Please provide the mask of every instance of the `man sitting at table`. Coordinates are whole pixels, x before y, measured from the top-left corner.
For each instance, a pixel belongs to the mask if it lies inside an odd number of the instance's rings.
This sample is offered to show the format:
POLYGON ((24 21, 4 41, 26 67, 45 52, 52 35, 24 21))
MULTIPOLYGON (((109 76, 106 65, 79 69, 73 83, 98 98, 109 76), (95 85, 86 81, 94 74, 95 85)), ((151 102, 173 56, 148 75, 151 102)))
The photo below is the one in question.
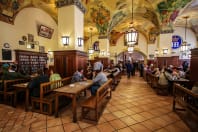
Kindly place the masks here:
MULTIPOLYGON (((9 72, 10 65, 6 63, 2 65, 2 75, 0 79, 3 80, 9 80, 22 79, 29 78, 29 76, 23 75, 21 73, 17 72, 9 72)), ((3 83, 0 84, 1 86, 0 87, 0 91, 3 91, 3 83)), ((12 90, 12 87, 10 87, 6 89, 11 90, 12 90)))
POLYGON ((94 75, 93 83, 94 83, 91 87, 91 95, 96 95, 96 92, 99 87, 106 82, 108 81, 106 80, 108 80, 106 76, 103 72, 103 70, 102 72, 103 67, 94 67, 94 71, 95 70, 93 77, 94 75))
POLYGON ((88 80, 84 77, 83 72, 85 71, 81 68, 77 68, 79 69, 73 74, 72 78, 71 83, 83 81, 88 80))
POLYGON ((30 95, 34 97, 39 97, 40 95, 40 84, 45 82, 49 82, 49 79, 47 75, 44 75, 44 73, 40 68, 37 72, 38 76, 34 78, 29 82, 28 87, 30 90, 30 95))

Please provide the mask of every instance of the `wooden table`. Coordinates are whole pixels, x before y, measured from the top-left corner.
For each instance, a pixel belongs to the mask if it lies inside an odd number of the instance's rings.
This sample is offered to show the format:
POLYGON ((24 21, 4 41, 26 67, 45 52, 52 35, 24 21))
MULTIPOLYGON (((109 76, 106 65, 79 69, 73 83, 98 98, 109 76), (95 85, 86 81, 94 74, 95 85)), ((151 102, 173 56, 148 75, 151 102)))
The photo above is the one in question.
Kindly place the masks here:
MULTIPOLYGON (((25 108, 26 112, 28 110, 29 102, 29 88, 27 87, 28 83, 28 82, 25 83, 15 84, 11 86, 16 90, 16 95, 14 100, 16 101, 17 99, 17 91, 26 91, 26 95, 25 108)), ((16 102, 14 102, 15 107, 16 106, 16 102)))
POLYGON ((88 88, 93 84, 93 81, 92 80, 88 80, 86 81, 73 83, 54 90, 56 94, 55 105, 55 117, 58 117, 58 112, 59 100, 59 96, 63 95, 64 96, 68 97, 72 99, 72 108, 73 118, 73 122, 76 122, 77 120, 77 112, 76 99, 81 92, 86 90, 88 88))

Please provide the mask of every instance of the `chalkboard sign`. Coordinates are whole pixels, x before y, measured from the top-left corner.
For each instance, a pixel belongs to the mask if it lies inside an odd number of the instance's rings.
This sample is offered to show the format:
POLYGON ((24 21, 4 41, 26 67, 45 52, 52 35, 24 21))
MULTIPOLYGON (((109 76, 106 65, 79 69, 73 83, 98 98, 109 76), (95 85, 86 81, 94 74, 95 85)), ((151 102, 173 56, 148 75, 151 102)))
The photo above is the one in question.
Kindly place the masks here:
POLYGON ((2 60, 12 60, 12 51, 9 49, 2 49, 2 60))

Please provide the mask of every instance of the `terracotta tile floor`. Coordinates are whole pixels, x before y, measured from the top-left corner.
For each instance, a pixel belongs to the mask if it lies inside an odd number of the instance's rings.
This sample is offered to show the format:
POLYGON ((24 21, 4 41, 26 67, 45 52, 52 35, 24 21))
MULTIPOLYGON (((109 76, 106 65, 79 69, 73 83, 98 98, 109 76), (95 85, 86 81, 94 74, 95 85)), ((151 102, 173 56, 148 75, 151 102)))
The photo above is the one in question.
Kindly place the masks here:
POLYGON ((25 112, 23 108, 14 108, 0 104, 0 132, 19 132, 17 131, 24 132, 28 131, 33 132, 69 132, 73 131, 78 132, 108 132, 112 131, 125 132, 131 132, 135 131, 140 132, 147 132, 151 131, 166 132, 168 131, 173 132, 189 132, 190 130, 180 118, 172 110, 172 96, 158 96, 154 91, 142 78, 138 77, 134 77, 128 80, 124 75, 121 81, 117 87, 115 91, 113 91, 112 96, 105 108, 102 114, 98 123, 92 123, 82 120, 81 119, 80 107, 78 107, 78 123, 72 123, 72 117, 70 105, 62 109, 59 113, 59 118, 54 118, 54 116, 48 116, 41 114, 30 112, 25 112))

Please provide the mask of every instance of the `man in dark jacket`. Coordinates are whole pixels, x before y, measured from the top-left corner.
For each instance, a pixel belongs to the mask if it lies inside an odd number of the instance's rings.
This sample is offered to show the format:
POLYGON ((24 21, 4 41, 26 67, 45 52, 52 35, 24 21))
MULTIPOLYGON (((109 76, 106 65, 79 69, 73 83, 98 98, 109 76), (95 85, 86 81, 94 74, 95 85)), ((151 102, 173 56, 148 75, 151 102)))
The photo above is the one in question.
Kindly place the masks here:
POLYGON ((125 64, 127 72, 127 77, 130 78, 131 74, 131 73, 133 69, 132 65, 129 60, 128 60, 126 64, 125 64))
POLYGON ((38 75, 38 76, 33 79, 33 80, 29 82, 28 87, 30 90, 30 96, 37 97, 41 96, 40 95, 40 84, 45 82, 49 82, 49 79, 47 75, 44 75, 43 71, 40 69, 37 71, 38 75))

